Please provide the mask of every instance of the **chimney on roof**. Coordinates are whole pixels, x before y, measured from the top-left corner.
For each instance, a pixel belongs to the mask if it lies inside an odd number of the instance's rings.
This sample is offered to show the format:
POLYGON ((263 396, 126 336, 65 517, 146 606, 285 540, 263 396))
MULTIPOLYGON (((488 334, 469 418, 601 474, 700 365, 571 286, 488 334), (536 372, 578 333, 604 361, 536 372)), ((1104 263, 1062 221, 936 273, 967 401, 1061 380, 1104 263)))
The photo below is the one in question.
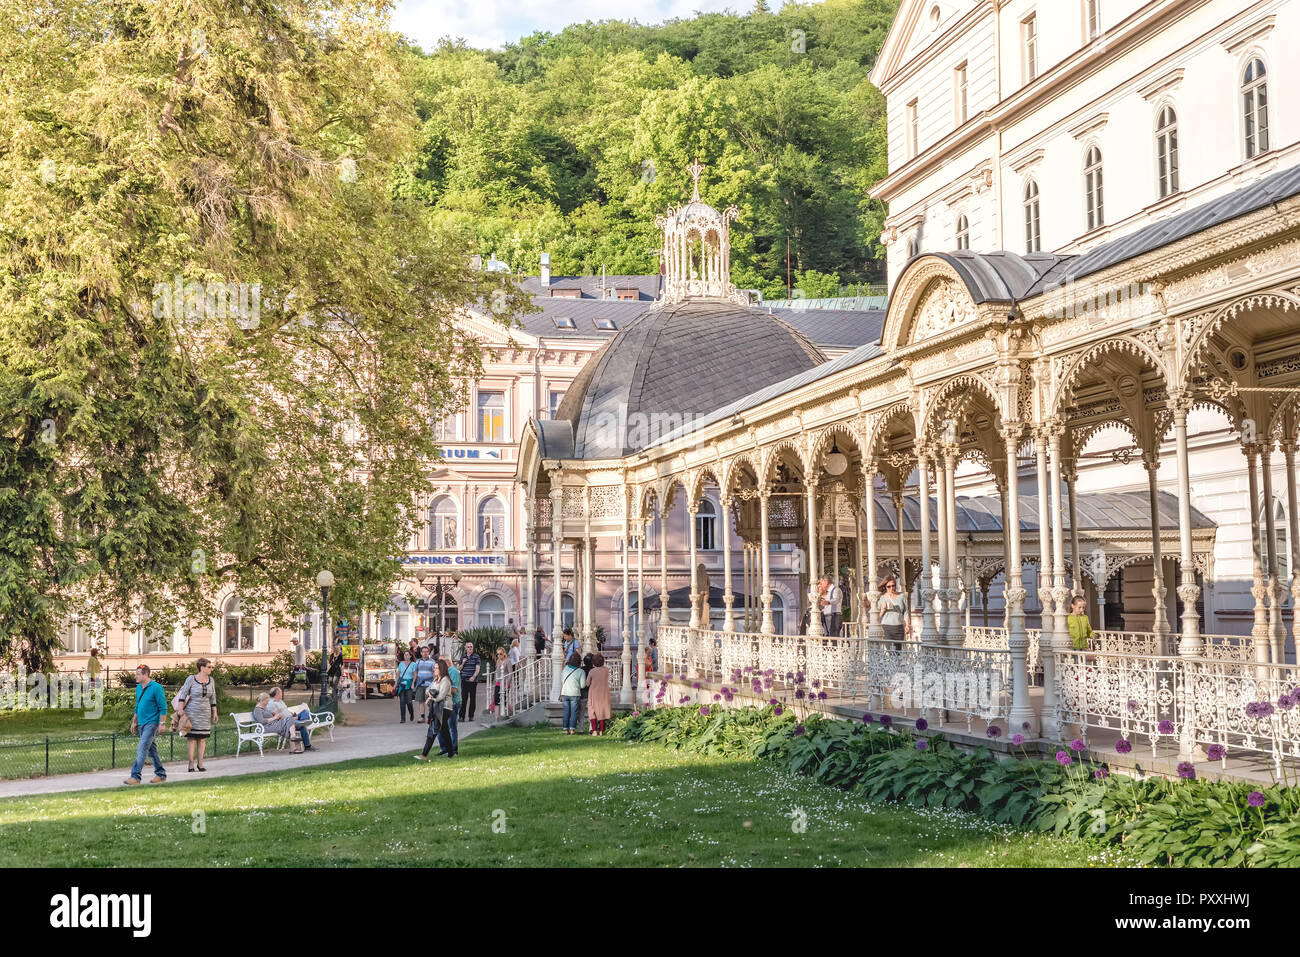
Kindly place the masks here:
POLYGON ((540 256, 540 277, 541 285, 548 288, 551 283, 551 258, 549 252, 543 252, 540 256))

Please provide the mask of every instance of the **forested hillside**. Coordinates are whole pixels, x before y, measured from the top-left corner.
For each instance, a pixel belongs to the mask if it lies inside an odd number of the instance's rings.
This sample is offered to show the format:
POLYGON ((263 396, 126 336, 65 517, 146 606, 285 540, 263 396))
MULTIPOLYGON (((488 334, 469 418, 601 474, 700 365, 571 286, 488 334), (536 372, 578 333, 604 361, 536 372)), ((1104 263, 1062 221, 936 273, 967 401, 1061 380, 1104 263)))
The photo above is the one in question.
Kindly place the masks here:
POLYGON ((748 15, 709 14, 649 27, 619 20, 570 26, 558 34, 538 33, 500 51, 478 51, 450 41, 428 55, 418 52, 418 105, 425 135, 420 162, 406 185, 433 206, 439 219, 468 231, 482 255, 494 254, 517 270, 536 273, 539 253, 550 251, 555 273, 649 273, 658 269, 654 215, 690 196, 686 166, 697 157, 706 167, 701 183, 703 197, 720 208, 735 202, 742 212, 734 236, 733 279, 741 287, 762 287, 766 296, 785 295, 787 237, 796 281, 809 295, 833 293, 839 284, 880 280, 883 270, 878 242, 884 210, 866 192, 886 171, 884 102, 866 77, 897 8, 897 0, 829 0, 772 11, 762 3, 748 15))

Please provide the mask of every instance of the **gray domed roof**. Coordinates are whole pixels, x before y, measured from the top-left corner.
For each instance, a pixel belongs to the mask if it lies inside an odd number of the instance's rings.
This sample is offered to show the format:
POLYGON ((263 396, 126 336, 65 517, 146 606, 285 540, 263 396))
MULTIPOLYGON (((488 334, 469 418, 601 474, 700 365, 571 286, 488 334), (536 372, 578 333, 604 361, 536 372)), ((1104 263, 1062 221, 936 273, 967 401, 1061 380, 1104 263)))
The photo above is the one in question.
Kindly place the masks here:
POLYGON ((827 360, 812 342, 784 321, 757 308, 722 301, 697 299, 653 308, 624 327, 589 359, 562 399, 553 422, 540 423, 544 457, 588 459, 619 457, 640 451, 655 440, 767 384, 811 368, 827 360))

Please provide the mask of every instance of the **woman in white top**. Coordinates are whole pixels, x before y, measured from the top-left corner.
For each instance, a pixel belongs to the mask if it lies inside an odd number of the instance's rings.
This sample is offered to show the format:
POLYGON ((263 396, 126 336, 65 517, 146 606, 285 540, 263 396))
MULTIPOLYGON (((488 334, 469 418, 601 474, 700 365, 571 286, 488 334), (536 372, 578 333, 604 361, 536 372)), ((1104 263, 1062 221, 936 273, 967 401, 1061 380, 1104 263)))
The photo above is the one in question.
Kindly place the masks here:
POLYGON ((895 641, 901 641, 910 636, 910 619, 907 599, 898 592, 896 579, 892 576, 888 576, 879 582, 882 595, 880 602, 880 622, 886 638, 895 641))
POLYGON ((454 701, 448 666, 444 658, 437 661, 437 678, 427 691, 431 718, 422 753, 413 757, 419 760, 425 760, 436 734, 440 747, 440 754, 450 758, 456 756, 456 751, 452 748, 449 725, 449 713, 454 705, 454 701))

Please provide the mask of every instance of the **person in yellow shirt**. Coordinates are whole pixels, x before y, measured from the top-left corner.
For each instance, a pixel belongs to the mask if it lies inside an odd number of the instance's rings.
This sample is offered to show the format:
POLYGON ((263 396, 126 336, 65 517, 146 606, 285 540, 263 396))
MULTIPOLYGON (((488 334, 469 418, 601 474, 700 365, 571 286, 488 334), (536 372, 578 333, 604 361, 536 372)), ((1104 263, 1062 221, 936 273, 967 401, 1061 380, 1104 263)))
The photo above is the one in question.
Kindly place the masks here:
POLYGON ((87 663, 87 673, 91 688, 99 688, 100 674, 102 666, 98 656, 98 648, 92 648, 87 663))
POLYGON ((1074 650, 1079 651, 1086 650, 1093 633, 1089 619, 1084 611, 1086 604, 1084 596, 1075 596, 1071 599, 1069 615, 1067 619, 1068 631, 1074 650))

